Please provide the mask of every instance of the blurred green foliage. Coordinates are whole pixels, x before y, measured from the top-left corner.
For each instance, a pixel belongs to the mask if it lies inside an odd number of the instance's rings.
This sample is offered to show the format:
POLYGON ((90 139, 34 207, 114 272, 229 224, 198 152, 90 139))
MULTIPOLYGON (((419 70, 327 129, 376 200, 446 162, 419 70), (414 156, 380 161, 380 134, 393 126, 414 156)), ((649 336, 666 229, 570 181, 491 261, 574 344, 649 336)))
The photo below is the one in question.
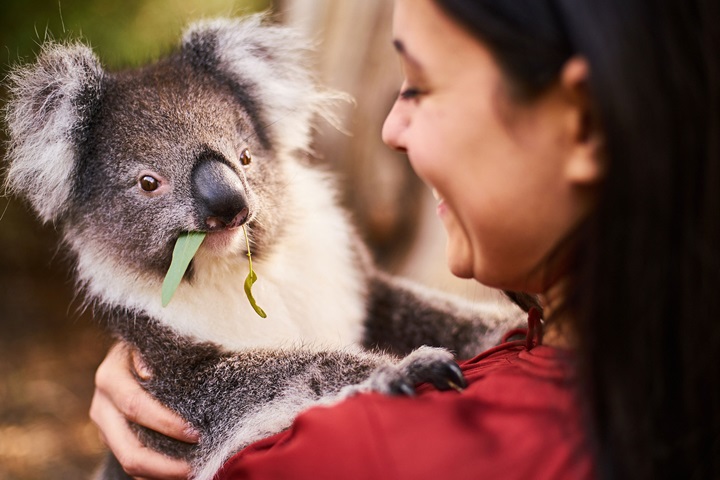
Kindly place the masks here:
POLYGON ((191 20, 220 15, 235 15, 264 10, 271 6, 271 0, 38 0, 3 0, 0 10, 0 45, 3 49, 3 71, 19 60, 30 60, 40 44, 47 38, 62 39, 83 39, 91 44, 106 66, 111 68, 137 64, 157 56, 176 44, 181 28, 191 20))

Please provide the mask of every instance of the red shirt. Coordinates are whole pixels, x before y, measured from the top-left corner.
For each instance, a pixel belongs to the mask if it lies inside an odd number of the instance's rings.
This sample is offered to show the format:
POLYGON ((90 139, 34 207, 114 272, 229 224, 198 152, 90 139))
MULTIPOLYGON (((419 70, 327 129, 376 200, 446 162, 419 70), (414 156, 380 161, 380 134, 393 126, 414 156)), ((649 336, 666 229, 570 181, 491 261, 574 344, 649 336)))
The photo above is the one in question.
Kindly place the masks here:
POLYGON ((568 352, 541 345, 530 349, 522 342, 506 342, 460 365, 470 386, 461 393, 455 391, 439 392, 428 386, 421 386, 416 397, 390 397, 377 394, 358 395, 331 407, 315 407, 300 415, 290 429, 249 446, 230 459, 214 480, 267 479, 359 480, 400 479, 584 479, 593 477, 593 462, 576 399, 574 377, 568 352))

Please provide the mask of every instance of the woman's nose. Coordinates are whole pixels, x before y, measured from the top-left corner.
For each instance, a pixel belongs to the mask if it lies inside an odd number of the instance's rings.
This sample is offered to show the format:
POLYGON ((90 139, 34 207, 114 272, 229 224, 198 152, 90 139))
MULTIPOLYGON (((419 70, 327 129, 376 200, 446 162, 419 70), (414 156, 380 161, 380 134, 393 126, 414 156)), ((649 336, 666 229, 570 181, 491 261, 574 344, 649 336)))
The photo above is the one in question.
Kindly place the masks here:
POLYGON ((408 123, 406 115, 401 101, 397 100, 393 105, 392 109, 388 114, 383 125, 382 132, 382 138, 385 144, 396 150, 405 151, 406 147, 403 137, 403 133, 408 123))

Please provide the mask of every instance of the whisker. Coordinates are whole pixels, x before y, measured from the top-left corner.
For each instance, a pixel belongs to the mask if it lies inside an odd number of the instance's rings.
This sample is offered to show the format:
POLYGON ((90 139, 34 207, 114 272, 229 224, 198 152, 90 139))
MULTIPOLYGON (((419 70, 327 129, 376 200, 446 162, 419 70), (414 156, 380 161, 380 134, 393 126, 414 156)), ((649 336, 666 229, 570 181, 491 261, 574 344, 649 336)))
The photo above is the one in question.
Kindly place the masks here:
POLYGON ((8 209, 10 204, 10 199, 8 198, 4 209, 3 210, 2 214, 0 214, 0 220, 1 222, 7 212, 8 209))

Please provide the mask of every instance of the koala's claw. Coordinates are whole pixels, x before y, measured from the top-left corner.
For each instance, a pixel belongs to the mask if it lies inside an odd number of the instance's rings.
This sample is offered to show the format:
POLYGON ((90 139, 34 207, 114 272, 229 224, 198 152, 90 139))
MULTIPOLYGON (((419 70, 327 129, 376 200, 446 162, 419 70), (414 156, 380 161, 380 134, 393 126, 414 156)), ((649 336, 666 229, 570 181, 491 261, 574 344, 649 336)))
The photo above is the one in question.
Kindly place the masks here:
POLYGON ((362 390, 368 390, 395 395, 415 396, 415 386, 421 383, 431 383, 439 390, 446 390, 453 389, 460 391, 467 386, 461 370, 454 360, 452 354, 445 349, 428 347, 421 347, 396 364, 379 367, 363 384, 362 390))
POLYGON ((468 386, 461 369, 456 362, 444 364, 445 371, 441 373, 441 376, 435 380, 432 380, 433 385, 439 390, 444 390, 453 389, 459 392, 463 390, 468 386))
POLYGON ((390 386, 390 393, 396 395, 404 395, 410 397, 415 397, 415 390, 414 386, 409 384, 404 378, 395 385, 390 386))
MULTIPOLYGON (((413 373, 416 378, 416 383, 432 383, 435 388, 442 391, 453 389, 459 392, 467 387, 467 383, 459 366, 452 360, 447 361, 441 361, 422 366, 423 369, 413 373)), ((412 390, 414 394, 414 385, 412 390)))

